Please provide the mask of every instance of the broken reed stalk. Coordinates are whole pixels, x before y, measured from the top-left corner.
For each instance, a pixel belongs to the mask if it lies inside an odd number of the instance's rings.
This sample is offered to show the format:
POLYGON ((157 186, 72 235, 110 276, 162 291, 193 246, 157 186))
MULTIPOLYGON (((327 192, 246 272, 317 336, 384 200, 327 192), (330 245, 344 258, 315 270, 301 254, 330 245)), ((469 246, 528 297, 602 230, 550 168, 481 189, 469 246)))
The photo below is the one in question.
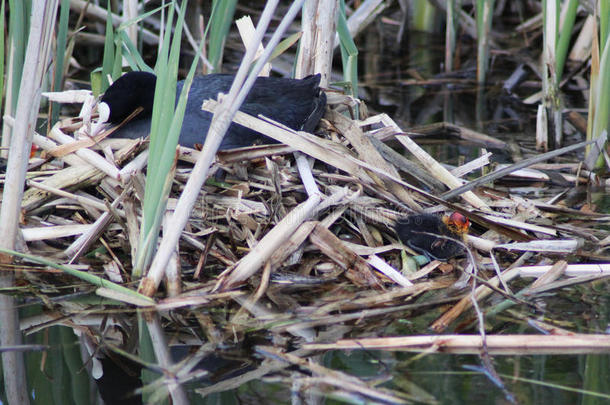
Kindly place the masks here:
POLYGON ((310 0, 304 3, 302 18, 303 35, 300 41, 300 46, 299 53, 296 65, 295 78, 302 78, 310 74, 321 73, 320 87, 329 87, 334 41, 336 31, 335 26, 338 1, 334 0, 310 0))
MULTIPOLYGON (((452 189, 456 189, 462 186, 462 182, 453 175, 406 135, 400 135, 395 138, 404 145, 403 146, 413 154, 434 176, 436 178, 452 189)), ((491 211, 488 205, 471 191, 468 191, 460 195, 462 198, 476 208, 485 211, 491 211)))
POLYGON ((304 202, 295 208, 268 232, 248 254, 240 260, 239 264, 233 269, 229 269, 230 272, 221 274, 214 290, 220 290, 229 289, 253 275, 277 250, 296 230, 303 222, 309 219, 322 200, 321 194, 313 194, 304 202))

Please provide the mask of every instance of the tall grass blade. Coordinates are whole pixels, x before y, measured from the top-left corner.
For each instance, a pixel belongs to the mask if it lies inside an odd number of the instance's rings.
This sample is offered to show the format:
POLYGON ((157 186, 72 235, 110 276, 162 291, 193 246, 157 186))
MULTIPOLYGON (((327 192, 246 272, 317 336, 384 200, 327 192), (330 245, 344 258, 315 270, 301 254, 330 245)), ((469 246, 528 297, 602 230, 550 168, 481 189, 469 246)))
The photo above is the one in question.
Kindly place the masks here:
POLYGON ((237 0, 214 0, 208 28, 209 39, 207 53, 209 61, 213 67, 213 71, 208 73, 219 73, 221 69, 222 59, 225 41, 232 23, 237 0))
MULTIPOLYGON (((162 194, 165 182, 159 179, 159 173, 170 171, 161 159, 162 153, 161 149, 166 142, 157 139, 168 132, 164 130, 174 111, 173 103, 166 103, 165 100, 175 100, 176 84, 176 74, 172 75, 171 70, 177 71, 177 66, 173 69, 169 66, 170 62, 170 56, 171 34, 174 16, 174 1, 169 9, 161 46, 157 58, 155 69, 157 77, 151 122, 151 127, 149 153, 149 162, 155 162, 148 165, 140 238, 132 276, 140 278, 144 269, 150 261, 155 250, 153 246, 157 243, 158 235, 153 231, 159 229, 161 221, 158 217, 159 205, 166 203, 158 200, 162 194)), ((175 33, 173 42, 179 41, 180 37, 175 33)), ((179 22, 177 28, 181 27, 179 22)), ((177 65, 177 60, 173 63, 177 65)))
MULTIPOLYGON (((345 4, 344 0, 341 0, 339 9, 337 25, 337 31, 339 36, 343 67, 344 80, 349 84, 349 89, 348 94, 356 98, 358 94, 358 75, 357 66, 358 50, 349 31, 345 11, 345 4)), ((356 105, 356 116, 359 117, 358 107, 356 105)))
MULTIPOLYGON (((13 0, 9 0, 9 11, 8 52, 6 71, 5 107, 4 114, 14 116, 17 103, 25 53, 29 20, 26 16, 29 15, 28 6, 29 1, 13 0)), ((2 147, 7 148, 10 142, 10 137, 11 129, 3 120, 2 141, 2 147)), ((7 152, 3 151, 2 156, 7 157, 7 152)))
POLYGON ((146 63, 139 52, 135 44, 131 40, 127 34, 127 32, 119 28, 117 33, 119 41, 125 48, 127 52, 123 52, 123 56, 126 60, 132 70, 137 71, 145 71, 150 73, 154 73, 154 70, 149 66, 146 63))
POLYGON ((477 33, 477 80, 479 84, 485 83, 489 61, 489 47, 490 39, 489 37, 493 18, 494 0, 476 0, 476 7, 477 33))
POLYGON ((9 100, 7 97, 7 105, 11 112, 16 108, 21 77, 27 42, 29 26, 29 10, 31 7, 31 1, 13 0, 9 0, 9 62, 7 83, 12 87, 10 94, 14 95, 9 100))
POLYGON ((457 18, 460 14, 456 12, 458 9, 458 0, 447 0, 446 20, 445 53, 445 72, 449 72, 453 71, 453 67, 457 30, 457 18))
MULTIPOLYGON (((181 94, 176 105, 166 100, 176 100, 176 81, 180 51, 180 44, 184 18, 186 2, 184 2, 180 10, 173 39, 171 43, 171 49, 164 48, 158 59, 169 61, 163 66, 157 64, 157 84, 153 109, 153 123, 156 127, 151 127, 151 140, 149 161, 156 163, 148 166, 143 217, 140 241, 134 274, 139 277, 152 258, 152 254, 156 251, 156 244, 162 219, 165 212, 166 203, 173 178, 172 169, 175 163, 175 155, 184 116, 189 91, 193 80, 197 65, 197 57, 193 60, 189 73, 183 85, 181 94), (166 117, 161 122, 158 117, 166 117), (158 115, 156 123, 154 114, 158 115)), ((172 20, 173 9, 171 9, 168 21, 172 20)), ((165 44, 169 44, 169 37, 166 36, 165 44)), ((203 45, 202 41, 199 52, 203 45)))
POLYGON ((579 0, 568 0, 566 7, 567 7, 564 20, 559 35, 559 40, 557 44, 556 63, 556 82, 558 87, 561 80, 568 52, 568 50, 576 17, 579 0))
POLYGON ((0 64, 0 111, 2 111, 4 95, 4 84, 5 62, 5 11, 6 13, 5 4, 6 0, 2 0, 0 8, 0 64))
POLYGON ((600 48, 603 52, 610 39, 610 1, 600 0, 597 4, 599 8, 598 12, 600 23, 600 48))
POLYGON ((429 32, 434 32, 435 9, 429 0, 413 0, 411 3, 413 18, 411 22, 412 24, 412 28, 418 31, 429 32))
POLYGON ((543 36, 544 40, 543 53, 543 90, 544 104, 548 111, 548 117, 553 128, 554 136, 549 138, 549 146, 552 148, 560 147, 562 142, 562 129, 561 100, 559 94, 557 70, 557 47, 559 32, 559 9, 560 5, 559 0, 543 0, 543 36))
MULTIPOLYGON (((102 68, 100 86, 98 90, 98 94, 106 90, 109 85, 108 76, 111 75, 114 68, 115 51, 114 46, 114 29, 112 23, 112 12, 110 6, 111 2, 107 2, 107 12, 106 29, 104 47, 102 68)), ((92 89, 95 95, 97 89, 92 89)), ((92 80, 92 86, 93 88, 93 78, 92 80)))
MULTIPOLYGON (((67 39, 69 18, 70 6, 70 0, 61 0, 60 14, 57 37, 56 49, 54 61, 55 66, 53 84, 53 91, 61 91, 62 87, 64 67, 64 63, 67 47, 67 39)), ((50 126, 53 126, 55 122, 59 119, 59 104, 54 102, 51 105, 50 126)))
MULTIPOLYGON (((595 89, 593 92, 593 86, 591 93, 595 103, 591 112, 594 115, 588 119, 593 120, 591 139, 596 139, 606 131, 606 134, 610 134, 610 48, 607 43, 609 38, 606 38, 606 46, 604 46, 599 66, 599 73, 595 85, 595 89)), ((605 166, 603 156, 599 156, 595 168, 600 169, 605 166)), ((591 153, 599 153, 599 151, 592 147, 589 151, 591 153)))

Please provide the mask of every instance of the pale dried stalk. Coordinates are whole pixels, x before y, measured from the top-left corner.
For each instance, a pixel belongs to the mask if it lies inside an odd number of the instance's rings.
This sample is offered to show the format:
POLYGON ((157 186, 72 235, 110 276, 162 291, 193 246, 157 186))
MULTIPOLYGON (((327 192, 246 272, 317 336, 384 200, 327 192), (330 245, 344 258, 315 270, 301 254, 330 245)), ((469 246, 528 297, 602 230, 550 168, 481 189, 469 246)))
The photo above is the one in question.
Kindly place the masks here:
MULTIPOLYGON (((181 293, 182 287, 180 259, 178 250, 179 248, 178 244, 176 244, 174 253, 169 260, 166 270, 166 281, 167 295, 170 297, 176 297, 181 293)), ((167 227, 173 213, 171 210, 166 210, 163 220, 163 228, 167 227)))
POLYGON ((71 236, 80 235, 88 231, 92 226, 88 224, 75 224, 73 225, 62 225, 43 227, 23 228, 22 230, 23 237, 26 242, 47 240, 71 236))
POLYGON ((309 0, 304 5, 301 17, 301 23, 302 35, 299 42, 299 51, 295 68, 295 78, 299 79, 314 73, 315 57, 315 46, 317 38, 321 34, 316 24, 316 17, 320 0, 309 0))
POLYGON ((294 154, 297 165, 297 167, 308 196, 311 196, 315 194, 322 194, 318 188, 309 163, 307 157, 303 154, 299 152, 295 152, 294 154))
MULTIPOLYGON (((95 152, 85 148, 84 149, 80 149, 74 152, 75 154, 93 166, 97 168, 111 177, 118 180, 119 178, 119 169, 95 152)), ((77 141, 73 138, 65 134, 61 131, 59 123, 57 123, 50 132, 48 137, 62 144, 69 144, 77 141)))
MULTIPOLYGON (((512 355, 517 354, 567 354, 590 353, 606 353, 610 351, 610 340, 607 335, 599 334, 573 334, 569 335, 486 335, 485 340, 485 350, 492 354, 512 355)), ((431 336, 415 336, 355 339, 351 340, 340 340, 333 344, 304 344, 305 348, 313 350, 400 350, 420 352, 429 350, 461 354, 478 354, 484 349, 483 338, 479 335, 433 335, 431 336)))
POLYGON ((300 40, 300 46, 299 53, 296 65, 295 78, 302 78, 310 74, 321 73, 321 87, 328 87, 330 80, 333 45, 336 30, 335 29, 336 16, 338 4, 338 0, 310 0, 305 3, 302 15, 302 22, 301 22, 303 34, 300 40))
MULTIPOLYGON (((603 276, 606 275, 610 275, 610 264, 606 263, 607 264, 572 264, 567 266, 564 274, 569 277, 573 277, 595 275, 603 276)), ((519 276, 524 277, 539 277, 549 271, 553 267, 550 265, 545 265, 541 266, 525 266, 516 268, 519 272, 519 276)))
MULTIPOLYGON (((247 49, 250 45, 250 43, 254 37, 255 31, 254 25, 250 16, 245 16, 235 21, 242 41, 247 49)), ((259 74, 259 76, 264 77, 268 77, 271 70, 271 63, 266 63, 263 68, 259 74)), ((256 58, 260 57, 263 54, 264 50, 263 44, 259 42, 255 57, 256 58)))
MULTIPOLYGON (((124 21, 134 20, 138 15, 137 7, 138 0, 124 0, 123 3, 123 17, 124 21)), ((133 24, 126 28, 127 35, 133 44, 138 44, 138 28, 137 24, 133 24)), ((127 61, 123 58, 125 63, 127 61)), ((126 63, 123 65, 127 65, 126 63)))
POLYGON ((315 39, 314 48, 314 71, 310 73, 321 73, 321 87, 328 87, 331 80, 332 63, 335 27, 337 18, 338 0, 319 0, 318 5, 318 12, 314 21, 316 25, 316 30, 318 34, 315 39))
MULTIPOLYGON (((79 157, 73 154, 61 158, 64 162, 72 165, 37 183, 55 189, 60 189, 69 187, 78 184, 95 184, 105 177, 105 174, 95 167, 89 164, 79 157)), ((35 188, 29 188, 24 194, 21 202, 23 210, 28 211, 38 206, 48 198, 48 192, 35 188)), ((138 144, 131 142, 114 154, 114 161, 121 161, 131 154, 132 150, 138 144)), ((39 135, 34 135, 34 143, 46 149, 51 148, 56 144, 52 141, 39 135)))
POLYGON ((414 284, 406 278, 399 272, 382 259, 375 255, 371 255, 367 261, 369 264, 389 278, 398 284, 404 287, 408 287, 414 284))
POLYGON ((488 215, 484 215, 483 217, 495 223, 529 231, 542 233, 553 236, 557 236, 557 231, 554 229, 537 225, 531 224, 521 221, 513 219, 504 218, 497 216, 488 215))
POLYGON ((451 170, 451 174, 455 176, 460 178, 472 172, 490 164, 490 158, 493 154, 491 152, 487 152, 478 158, 470 161, 458 167, 451 170))
MULTIPOLYGON (((35 133, 33 139, 33 144, 45 151, 50 151, 57 148, 58 144, 47 137, 35 133)), ((67 164, 73 166, 84 166, 93 167, 89 163, 74 154, 70 154, 63 157, 62 160, 67 164)))
MULTIPOLYGON (((98 183, 106 176, 101 171, 87 164, 82 166, 72 166, 62 170, 38 183, 49 187, 53 189, 59 189, 77 184, 93 184, 98 183)), ((22 201, 22 209, 28 211, 33 209, 43 203, 48 197, 49 192, 33 187, 25 191, 22 201)))
POLYGON ((531 285, 528 289, 535 289, 542 286, 552 282, 556 280, 564 274, 567 267, 567 261, 561 260, 556 263, 545 273, 537 279, 531 285))
POLYGON ((554 254, 564 254, 573 252, 583 244, 577 240, 535 240, 528 242, 519 242, 504 244, 499 244, 494 247, 508 250, 538 252, 544 252, 554 254))
POLYGON ((121 195, 111 204, 110 209, 112 210, 112 214, 108 208, 109 207, 104 206, 104 212, 90 227, 82 236, 78 238, 64 251, 64 255, 70 258, 70 262, 73 262, 92 244, 97 241, 105 228, 115 216, 111 214, 125 216, 125 212, 119 211, 116 207, 122 202, 127 191, 126 188, 121 195))
POLYGON ((87 205, 92 207, 98 210, 106 212, 108 209, 106 205, 90 198, 85 197, 70 193, 54 187, 33 181, 28 181, 26 185, 63 197, 68 198, 82 205, 87 205))

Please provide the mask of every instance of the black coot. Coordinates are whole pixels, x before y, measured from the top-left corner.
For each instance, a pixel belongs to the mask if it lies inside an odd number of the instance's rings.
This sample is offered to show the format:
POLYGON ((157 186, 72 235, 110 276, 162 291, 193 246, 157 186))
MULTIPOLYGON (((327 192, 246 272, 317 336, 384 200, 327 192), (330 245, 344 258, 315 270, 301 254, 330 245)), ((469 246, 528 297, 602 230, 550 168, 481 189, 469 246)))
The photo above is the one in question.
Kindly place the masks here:
MULTIPOLYGON (((320 74, 300 79, 291 79, 271 77, 258 77, 240 110, 254 116, 261 114, 296 130, 313 131, 324 113, 326 97, 319 87, 320 74)), ((139 106, 144 110, 111 136, 133 139, 146 136, 150 133, 151 119, 156 79, 154 74, 143 72, 130 72, 117 79, 107 90, 101 100, 108 105, 110 111, 109 122, 113 124, 119 124, 139 106)), ((207 99, 216 98, 219 92, 228 93, 235 76, 227 74, 212 74, 194 78, 187 103, 179 143, 184 146, 192 147, 196 144, 203 144, 211 121, 212 114, 201 109, 202 102, 207 99)), ((230 127, 221 144, 219 149, 229 149, 263 143, 276 143, 272 139, 234 123, 230 127)), ((183 80, 177 83, 176 103, 183 85, 183 80)))
POLYGON ((453 257, 463 255, 465 252, 463 245, 454 240, 462 240, 463 235, 467 233, 470 226, 470 221, 460 213, 454 212, 452 215, 440 217, 435 215, 427 214, 419 214, 411 215, 401 218, 396 222, 395 230, 402 242, 410 247, 414 250, 430 258, 445 261, 453 257))

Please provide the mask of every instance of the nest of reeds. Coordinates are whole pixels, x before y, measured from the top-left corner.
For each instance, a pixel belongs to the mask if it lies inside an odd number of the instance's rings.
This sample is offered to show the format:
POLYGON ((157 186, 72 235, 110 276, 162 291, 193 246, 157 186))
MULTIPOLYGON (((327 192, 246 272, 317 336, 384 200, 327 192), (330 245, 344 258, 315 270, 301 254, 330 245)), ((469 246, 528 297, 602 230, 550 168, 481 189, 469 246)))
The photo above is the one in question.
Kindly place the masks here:
MULTIPOLYGON (((525 302, 513 294, 506 283, 517 277, 547 277, 525 289, 542 291, 607 276, 608 269, 596 264, 574 264, 602 259, 608 242, 607 232, 589 225, 608 221, 608 217, 582 207, 567 207, 560 203, 511 196, 486 185, 467 190, 452 202, 441 197, 448 187, 461 187, 462 182, 425 152, 384 114, 361 120, 349 118, 349 106, 342 97, 329 97, 329 108, 317 131, 318 135, 291 133, 306 145, 295 161, 293 147, 277 144, 220 152, 167 271, 164 285, 151 302, 143 302, 105 285, 94 282, 100 295, 114 299, 95 305, 73 304, 67 298, 94 290, 91 283, 75 284, 74 274, 93 274, 134 291, 137 281, 131 273, 138 236, 145 179, 146 141, 109 139, 97 142, 85 136, 75 142, 71 134, 88 130, 88 120, 72 119, 57 123, 47 138, 36 136, 34 142, 44 149, 41 158, 33 159, 23 200, 23 234, 29 254, 53 259, 75 273, 65 277, 56 272, 24 272, 27 282, 50 311, 52 322, 61 322, 64 316, 82 311, 91 314, 103 313, 118 330, 135 324, 120 313, 132 313, 134 306, 152 307, 166 314, 164 329, 172 336, 170 343, 218 344, 243 340, 247 333, 258 331, 262 336, 318 343, 343 337, 351 329, 354 336, 378 336, 377 331, 397 319, 415 316, 434 309, 445 313, 427 326, 442 332, 472 305, 471 294, 481 298, 495 291, 519 303, 525 302), (467 247, 465 256, 446 261, 427 261, 397 239, 393 225, 398 218, 422 211, 437 213, 460 211, 475 224, 461 242, 467 247), (315 184, 306 184, 297 163, 304 155, 315 184), (258 250, 272 235, 275 248, 271 254, 258 250), (409 158, 389 147, 388 142, 410 151, 409 158), (567 273, 572 281, 554 281, 567 273), (305 209, 312 200, 312 187, 318 200, 305 209), (569 254, 571 265, 561 260, 569 254)), ((168 203, 168 220, 199 151, 181 148, 168 203)), ((489 163, 481 159, 452 171, 462 176, 489 163)), ((586 182, 583 176, 558 173, 567 181, 586 182)), ((88 330, 101 341, 102 329, 89 325, 88 330)), ((461 328, 472 325, 476 318, 467 317, 461 328)), ((127 344, 118 334, 116 345, 127 344)), ((501 142, 486 137, 485 142, 501 142)))

